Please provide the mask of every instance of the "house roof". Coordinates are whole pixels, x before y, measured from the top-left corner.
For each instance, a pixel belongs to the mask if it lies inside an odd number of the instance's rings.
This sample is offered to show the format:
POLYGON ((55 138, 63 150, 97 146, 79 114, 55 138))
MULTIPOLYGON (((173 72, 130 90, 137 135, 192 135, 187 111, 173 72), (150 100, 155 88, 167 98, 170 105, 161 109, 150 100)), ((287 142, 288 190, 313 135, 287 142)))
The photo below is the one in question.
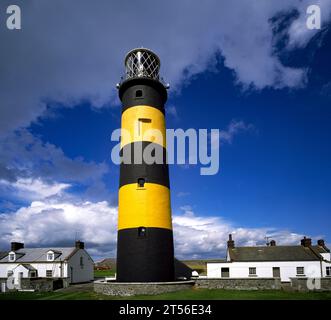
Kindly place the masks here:
POLYGON ((318 251, 316 252, 323 253, 329 253, 330 251, 327 247, 323 246, 316 245, 311 247, 314 248, 316 250, 318 251))
MULTIPOLYGON (((77 249, 74 247, 64 247, 62 248, 23 248, 15 251, 16 255, 16 262, 24 263, 39 262, 47 262, 47 252, 51 250, 54 251, 54 261, 57 262, 63 261, 73 254, 77 249)), ((0 259, 0 263, 4 262, 8 262, 8 252, 6 255, 0 259)))
POLYGON ((322 259, 322 257, 317 249, 313 247, 305 247, 301 245, 299 246, 268 246, 246 247, 237 247, 229 249, 229 253, 231 261, 245 262, 262 261, 318 261, 322 259))
POLYGON ((8 252, 6 252, 0 251, 0 261, 3 257, 7 256, 8 252))
POLYGON ((23 267, 30 271, 36 271, 36 269, 29 264, 21 264, 23 267))

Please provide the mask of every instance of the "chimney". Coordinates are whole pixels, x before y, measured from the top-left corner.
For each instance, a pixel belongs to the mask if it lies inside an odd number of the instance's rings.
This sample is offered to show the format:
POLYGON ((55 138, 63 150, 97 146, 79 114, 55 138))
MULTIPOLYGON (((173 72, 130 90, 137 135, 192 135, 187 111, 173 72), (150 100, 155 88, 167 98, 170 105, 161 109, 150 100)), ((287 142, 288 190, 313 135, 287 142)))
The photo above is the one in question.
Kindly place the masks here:
POLYGON ((233 239, 232 241, 232 234, 229 234, 229 240, 227 242, 227 246, 229 249, 233 249, 235 247, 235 243, 233 239))
POLYGON ((271 240, 270 242, 270 246, 276 246, 276 241, 275 240, 271 240))
POLYGON ((304 237, 301 241, 301 245, 305 247, 307 247, 311 246, 312 242, 311 243, 311 238, 306 238, 304 235, 304 237))
POLYGON ((325 241, 323 239, 319 239, 317 242, 318 246, 325 247, 325 241))
POLYGON ((11 242, 11 251, 16 251, 20 249, 24 248, 24 243, 16 242, 11 242))
POLYGON ((75 242, 75 247, 78 249, 84 249, 84 242, 78 240, 78 241, 75 242))

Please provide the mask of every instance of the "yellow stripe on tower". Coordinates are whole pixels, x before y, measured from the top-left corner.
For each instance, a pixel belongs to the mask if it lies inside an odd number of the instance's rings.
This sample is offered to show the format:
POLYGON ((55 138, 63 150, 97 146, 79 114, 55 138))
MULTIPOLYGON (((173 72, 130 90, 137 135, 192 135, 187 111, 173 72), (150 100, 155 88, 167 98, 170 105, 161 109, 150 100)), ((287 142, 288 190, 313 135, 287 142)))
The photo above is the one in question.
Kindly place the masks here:
POLYGON ((166 141, 165 118, 163 113, 159 110, 153 107, 149 106, 141 105, 131 107, 125 110, 122 115, 122 129, 121 148, 127 144, 138 141, 144 141, 153 142, 158 144, 166 148, 166 141))
POLYGON ((142 226, 146 227, 163 228, 172 230, 172 225, 170 203, 170 190, 166 187, 158 184, 150 183, 145 183, 144 187, 140 187, 135 183, 122 186, 119 190, 119 199, 118 230, 130 228, 137 228, 142 226))

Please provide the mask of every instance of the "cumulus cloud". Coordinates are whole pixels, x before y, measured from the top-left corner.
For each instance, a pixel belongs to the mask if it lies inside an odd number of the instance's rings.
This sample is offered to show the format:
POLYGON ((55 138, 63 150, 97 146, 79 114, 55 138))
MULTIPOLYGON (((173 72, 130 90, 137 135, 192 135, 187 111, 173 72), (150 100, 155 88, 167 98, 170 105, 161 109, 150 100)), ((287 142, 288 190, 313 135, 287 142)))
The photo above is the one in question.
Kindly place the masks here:
POLYGON ((166 106, 166 113, 171 116, 176 120, 180 119, 179 118, 176 107, 172 105, 168 106, 166 106))
POLYGON ((108 192, 102 180, 104 176, 108 171, 108 166, 104 163, 87 162, 83 158, 79 158, 72 159, 66 156, 60 148, 50 143, 45 143, 38 137, 33 136, 29 131, 23 129, 14 132, 0 139, 0 149, 6 151, 0 153, 0 195, 8 193, 16 194, 19 197, 24 197, 28 199, 40 199, 57 194, 61 190, 68 189, 72 184, 85 186, 87 194, 93 196, 109 196, 108 192))
POLYGON ((0 243, 3 248, 8 247, 9 242, 15 240, 25 242, 27 246, 72 246, 77 235, 86 242, 90 252, 95 256, 114 256, 116 238, 117 220, 117 209, 109 205, 106 201, 93 203, 89 202, 82 202, 34 201, 30 206, 24 207, 12 213, 0 214, 0 243))
MULTIPOLYGON (((117 208, 105 201, 97 202, 83 202, 76 199, 64 200, 49 199, 42 201, 34 201, 28 206, 23 207, 13 212, 0 214, 0 248, 6 249, 11 241, 23 241, 28 246, 72 246, 76 237, 86 242, 88 250, 96 260, 106 257, 116 257, 117 227, 117 208)), ((173 225, 175 244, 175 253, 178 258, 224 258, 226 250, 226 243, 229 233, 233 234, 237 245, 249 245, 264 244, 266 235, 270 236, 280 244, 298 244, 303 235, 285 230, 281 230, 274 228, 254 228, 236 227, 230 222, 219 216, 201 216, 194 213, 191 206, 187 205, 181 208, 181 212, 173 215, 173 225)))
MULTIPOLYGON (((311 29, 307 28, 307 17, 312 14, 311 12, 307 14, 307 9, 309 5, 319 6, 321 14, 320 16, 321 20, 321 27, 324 29, 330 20, 331 14, 331 8, 330 1, 324 0, 317 0, 313 2, 308 2, 304 1, 306 5, 305 6, 301 6, 297 8, 298 12, 298 18, 294 20, 290 26, 288 31, 289 39, 288 44, 288 48, 292 49, 293 48, 298 47, 300 48, 306 46, 310 39, 317 34, 321 30, 315 29, 311 29)), ((316 12, 314 7, 313 12, 316 12)))
POLYGON ((243 132, 248 131, 254 130, 254 125, 250 124, 246 124, 244 121, 240 120, 235 120, 233 119, 225 130, 220 131, 219 135, 219 139, 221 143, 227 143, 231 144, 235 135, 236 135, 243 132))
POLYGON ((56 195, 60 195, 66 189, 70 187, 70 184, 60 183, 47 183, 43 181, 40 178, 36 179, 27 178, 25 179, 19 178, 16 182, 12 183, 5 180, 0 180, 0 185, 7 189, 7 192, 15 193, 15 196, 19 198, 33 200, 33 199, 37 200, 47 198, 56 195))
MULTIPOLYGON (((101 0, 96 3, 90 0, 55 1, 49 0, 33 0, 29 1, 17 0, 15 4, 20 5, 22 10, 22 31, 9 31, 3 22, 0 27, 0 37, 3 44, 0 54, 0 102, 0 136, 20 127, 25 127, 45 113, 47 104, 60 103, 70 107, 84 100, 90 101, 95 108, 112 104, 116 95, 114 86, 123 72, 122 62, 125 52, 133 47, 142 46, 149 47, 159 53, 162 61, 162 72, 175 91, 197 74, 208 69, 215 70, 216 54, 221 53, 225 66, 233 70, 236 82, 246 87, 260 89, 267 87, 280 88, 288 87, 293 88, 303 86, 307 70, 284 65, 280 60, 274 50, 273 29, 270 19, 280 12, 284 14, 294 10, 300 13, 286 31, 290 45, 283 50, 289 50, 308 42, 317 31, 309 32, 303 24, 305 17, 305 11, 310 2, 297 0, 263 1, 257 0, 224 2, 216 0, 210 0, 203 4, 187 0, 177 1, 158 2, 147 0, 140 1, 138 6, 127 0, 120 2, 101 0)), ((330 20, 331 3, 327 0, 319 0, 322 10, 323 24, 330 20)), ((1 18, 5 20, 6 7, 12 3, 8 0, 2 0, 0 6, 1 18)))
POLYGON ((185 192, 181 191, 176 194, 176 196, 180 198, 181 197, 185 197, 190 195, 190 192, 185 192))

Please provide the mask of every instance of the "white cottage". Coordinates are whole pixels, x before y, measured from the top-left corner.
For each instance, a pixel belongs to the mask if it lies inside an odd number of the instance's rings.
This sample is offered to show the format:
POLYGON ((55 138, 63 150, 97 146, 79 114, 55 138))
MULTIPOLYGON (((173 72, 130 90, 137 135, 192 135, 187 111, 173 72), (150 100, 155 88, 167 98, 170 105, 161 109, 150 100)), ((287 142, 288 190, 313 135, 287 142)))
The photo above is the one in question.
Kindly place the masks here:
POLYGON ((331 277, 331 258, 330 251, 325 245, 324 240, 318 240, 317 245, 312 245, 311 239, 305 237, 301 241, 301 245, 293 246, 277 246, 274 240, 270 241, 270 244, 266 246, 244 247, 236 247, 231 235, 229 235, 229 239, 227 243, 227 256, 225 262, 213 261, 207 262, 207 278, 252 278, 256 277, 267 278, 280 278, 282 282, 289 282, 290 278, 303 277, 316 278, 331 277))
POLYGON ((24 248, 24 243, 12 242, 10 252, 0 252, 0 273, 1 291, 8 289, 8 287, 20 289, 22 279, 34 279, 61 280, 64 286, 76 283, 92 281, 94 278, 94 273, 93 269, 94 263, 92 259, 84 247, 84 243, 76 240, 75 247, 30 248, 24 248))

